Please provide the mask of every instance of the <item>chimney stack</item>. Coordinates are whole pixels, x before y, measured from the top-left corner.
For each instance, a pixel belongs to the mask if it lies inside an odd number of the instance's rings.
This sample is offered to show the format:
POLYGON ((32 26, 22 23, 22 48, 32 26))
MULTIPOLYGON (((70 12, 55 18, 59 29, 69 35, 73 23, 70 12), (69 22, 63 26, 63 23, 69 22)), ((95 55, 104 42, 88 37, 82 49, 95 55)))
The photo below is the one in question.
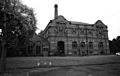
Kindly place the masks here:
POLYGON ((55 3, 54 8, 55 8, 54 19, 56 19, 58 15, 58 5, 56 4, 55 3))

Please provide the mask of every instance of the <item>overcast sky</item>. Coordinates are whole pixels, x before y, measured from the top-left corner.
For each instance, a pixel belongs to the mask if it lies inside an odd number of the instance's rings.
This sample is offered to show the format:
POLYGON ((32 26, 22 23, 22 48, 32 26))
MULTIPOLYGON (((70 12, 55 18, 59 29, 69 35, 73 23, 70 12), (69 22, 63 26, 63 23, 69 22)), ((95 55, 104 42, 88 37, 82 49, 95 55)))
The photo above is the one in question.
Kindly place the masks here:
POLYGON ((68 21, 75 21, 87 23, 93 24, 98 20, 102 20, 104 24, 106 24, 108 27, 108 31, 109 39, 112 40, 114 38, 116 38, 116 36, 120 35, 120 0, 23 0, 21 1, 29 7, 32 7, 34 10, 36 14, 37 22, 38 20, 37 25, 38 29, 37 32, 41 31, 39 30, 45 30, 43 29, 47 26, 48 22, 54 18, 54 4, 58 4, 58 13, 59 15, 63 15, 68 21))

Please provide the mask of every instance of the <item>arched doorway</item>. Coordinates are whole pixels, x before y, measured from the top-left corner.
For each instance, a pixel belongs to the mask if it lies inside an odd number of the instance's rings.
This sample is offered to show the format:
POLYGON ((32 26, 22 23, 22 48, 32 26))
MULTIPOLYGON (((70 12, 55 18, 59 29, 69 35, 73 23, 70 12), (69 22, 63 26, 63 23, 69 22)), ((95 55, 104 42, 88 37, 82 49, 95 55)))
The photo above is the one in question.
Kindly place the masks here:
POLYGON ((64 56, 64 42, 63 41, 59 41, 57 44, 57 51, 58 49, 57 55, 62 56, 64 56))

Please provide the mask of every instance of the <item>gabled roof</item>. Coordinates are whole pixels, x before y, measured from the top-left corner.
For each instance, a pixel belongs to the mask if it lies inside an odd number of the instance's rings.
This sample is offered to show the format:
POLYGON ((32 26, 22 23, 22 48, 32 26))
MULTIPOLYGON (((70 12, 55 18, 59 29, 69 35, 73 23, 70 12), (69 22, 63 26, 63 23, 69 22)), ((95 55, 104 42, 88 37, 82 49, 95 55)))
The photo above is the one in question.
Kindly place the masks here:
POLYGON ((78 25, 76 24, 81 25, 92 25, 88 23, 73 21, 70 21, 66 20, 66 18, 64 16, 60 15, 55 19, 53 19, 54 21, 63 22, 71 22, 69 23, 74 24, 78 25))
POLYGON ((97 20, 95 24, 98 25, 105 25, 101 20, 97 20))
POLYGON ((106 26, 101 20, 97 20, 95 24, 97 26, 98 26, 102 27, 100 26, 105 27, 107 28, 107 24, 106 26))

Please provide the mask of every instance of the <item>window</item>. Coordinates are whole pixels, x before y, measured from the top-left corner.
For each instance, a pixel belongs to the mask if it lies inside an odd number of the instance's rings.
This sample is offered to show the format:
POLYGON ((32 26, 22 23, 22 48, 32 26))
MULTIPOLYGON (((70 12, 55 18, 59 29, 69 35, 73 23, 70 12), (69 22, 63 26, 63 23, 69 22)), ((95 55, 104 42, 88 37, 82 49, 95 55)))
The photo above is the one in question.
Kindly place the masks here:
POLYGON ((33 47, 32 46, 28 46, 28 53, 31 54, 33 53, 33 47))
POLYGON ((82 30, 81 29, 80 34, 84 35, 86 33, 84 32, 86 31, 82 30))
POLYGON ((41 48, 40 46, 36 46, 36 53, 39 54, 40 54, 41 48))
POLYGON ((72 43, 72 48, 75 49, 77 48, 77 42, 75 41, 73 42, 72 43))
POLYGON ((89 42, 89 48, 92 49, 93 49, 93 42, 89 42))
POLYGON ((98 44, 98 48, 103 48, 103 42, 99 42, 98 44))
POLYGON ((81 42, 81 47, 84 48, 85 48, 85 42, 81 42))
POLYGON ((88 32, 89 35, 93 35, 93 33, 90 29, 88 32))
POLYGON ((72 34, 76 34, 76 28, 72 28, 74 29, 71 29, 72 34))

